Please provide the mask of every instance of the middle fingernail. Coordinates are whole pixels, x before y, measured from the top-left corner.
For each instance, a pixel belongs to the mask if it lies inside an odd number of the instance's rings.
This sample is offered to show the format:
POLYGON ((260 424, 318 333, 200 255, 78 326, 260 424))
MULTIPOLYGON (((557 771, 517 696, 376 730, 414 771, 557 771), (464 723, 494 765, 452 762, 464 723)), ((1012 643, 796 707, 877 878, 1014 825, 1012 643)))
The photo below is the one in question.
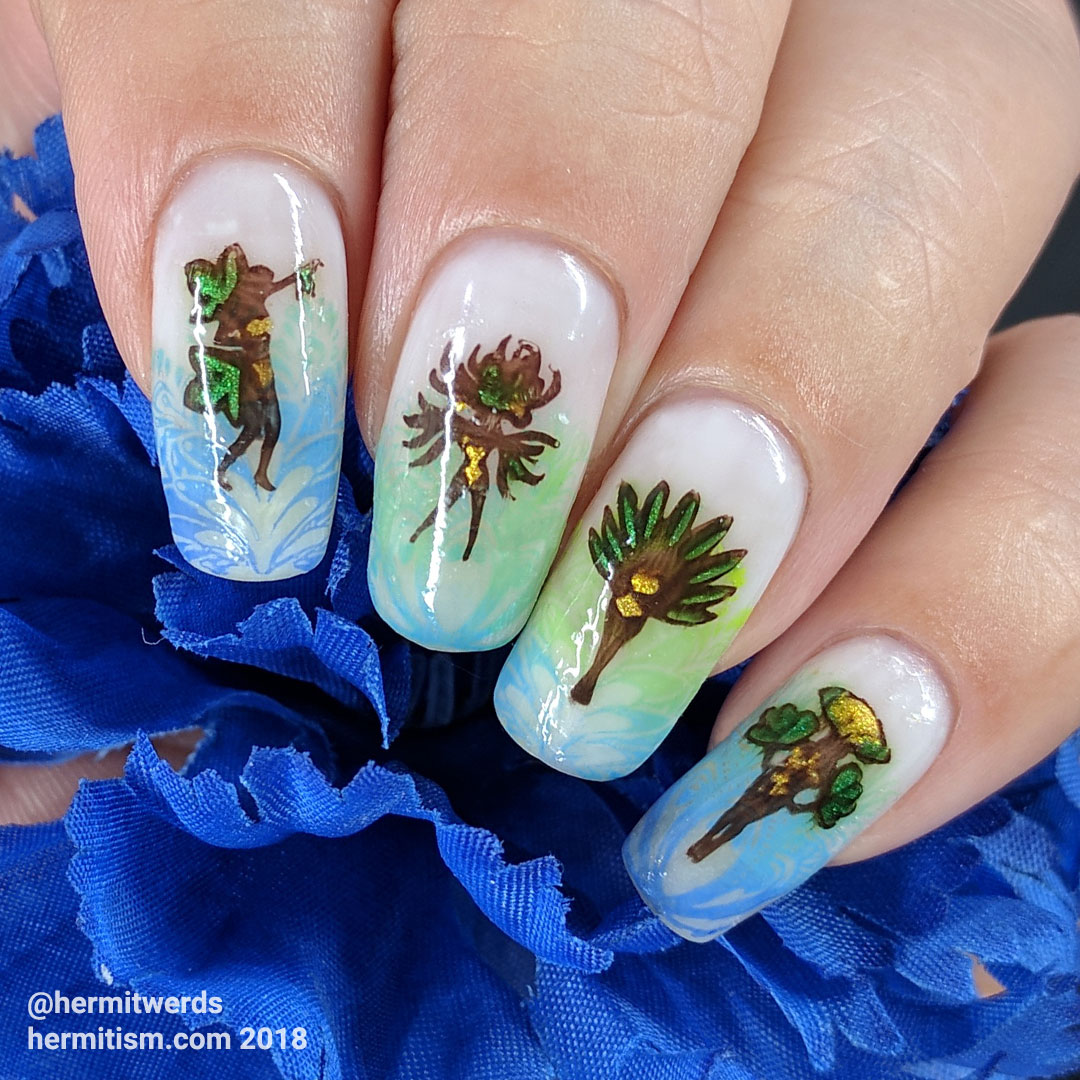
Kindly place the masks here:
POLYGON ((592 779, 610 779, 633 771, 658 746, 750 614, 788 548, 800 522, 806 494, 806 480, 797 455, 770 422, 746 406, 723 398, 666 401, 645 418, 608 474, 570 540, 500 676, 495 693, 495 708, 506 730, 525 749, 561 771, 592 779))
POLYGON ((376 456, 374 511, 369 579, 373 600, 382 617, 404 636, 430 648, 454 651, 490 649, 509 641, 524 623, 556 550, 587 461, 617 351, 619 323, 615 300, 605 281, 581 259, 548 242, 518 232, 494 230, 467 237, 442 262, 425 285, 406 336, 376 456))

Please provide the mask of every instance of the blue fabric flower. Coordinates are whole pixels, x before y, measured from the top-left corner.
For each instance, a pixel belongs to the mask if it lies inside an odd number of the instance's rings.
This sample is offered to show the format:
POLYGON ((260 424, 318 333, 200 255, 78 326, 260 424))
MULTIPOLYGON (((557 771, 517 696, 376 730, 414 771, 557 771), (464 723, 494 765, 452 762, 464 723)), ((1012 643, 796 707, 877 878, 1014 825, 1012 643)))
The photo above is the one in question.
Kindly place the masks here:
MULTIPOLYGON (((372 468, 350 419, 334 533, 324 564, 301 579, 260 585, 213 580, 188 566, 170 543, 146 400, 124 371, 97 305, 82 244, 61 123, 55 118, 38 130, 36 159, 0 159, 0 661, 0 752, 8 761, 49 760, 134 742, 123 779, 84 782, 63 823, 0 829, 0 1029, 6 1034, 4 1075, 31 1077, 285 1077, 289 1078, 755 1080, 765 1077, 1021 1077, 1059 1075, 1080 1067, 1080 972, 1076 928, 1080 895, 1080 738, 982 806, 917 843, 865 864, 830 870, 709 946, 682 944, 643 908, 621 868, 620 844, 637 817, 698 755, 731 676, 711 682, 663 748, 635 775, 601 786, 554 773, 526 756, 504 735, 488 704, 501 655, 448 658, 409 648, 376 618, 365 586, 372 468), (219 995, 221 1015, 124 1015, 124 1030, 178 1032, 185 1025, 232 1033, 232 1050, 188 1054, 136 1051, 86 1054, 20 1050, 28 994, 53 988, 65 994, 219 995), (159 759, 147 735, 199 726, 206 734, 180 775, 159 759), (239 1049, 242 1028, 305 1029, 304 1048, 239 1049), (972 979, 975 956, 1007 991, 981 1000, 972 979)), ((38 1022, 37 1030, 96 1029, 88 1016, 38 1022)))

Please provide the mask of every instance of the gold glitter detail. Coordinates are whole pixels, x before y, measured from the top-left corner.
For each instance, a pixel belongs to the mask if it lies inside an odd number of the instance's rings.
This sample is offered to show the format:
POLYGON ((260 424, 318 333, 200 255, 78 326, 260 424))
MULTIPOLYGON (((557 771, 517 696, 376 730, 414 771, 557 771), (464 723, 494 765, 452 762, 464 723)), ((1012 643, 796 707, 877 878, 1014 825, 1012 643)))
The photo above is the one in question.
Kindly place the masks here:
POLYGON ((655 576, 641 572, 636 572, 631 579, 631 585, 635 593, 643 595, 653 595, 657 593, 659 589, 660 583, 659 579, 655 576))
POLYGON ((816 786, 821 782, 816 766, 820 758, 820 752, 815 752, 807 756, 801 747, 796 746, 790 753, 784 763, 785 770, 789 772, 805 772, 810 783, 816 786))
POLYGON ((256 377, 259 389, 264 389, 268 387, 273 380, 273 370, 269 359, 255 361, 252 365, 252 369, 256 377))
POLYGON ((467 403, 462 400, 458 400, 460 401, 455 401, 454 406, 455 410, 459 413, 463 412, 467 407, 467 403))
POLYGON ((880 742, 882 735, 878 721, 874 713, 867 703, 846 690, 827 706, 828 715, 841 735, 850 741, 858 742, 867 741, 880 742))
POLYGON ((785 770, 779 770, 774 774, 769 791, 769 795, 774 797, 786 795, 790 778, 790 773, 785 770))
POLYGON ((639 617, 643 615, 643 610, 635 597, 631 592, 616 598, 615 603, 618 610, 622 616, 628 618, 635 617, 639 617))
POLYGON ((272 329, 272 320, 268 317, 264 317, 250 320, 245 328, 246 332, 251 336, 260 336, 269 335, 272 329))
POLYGON ((511 401, 510 406, 511 412, 516 416, 520 418, 524 415, 525 410, 524 406, 520 400, 515 399, 511 401))
POLYGON ((467 442, 463 446, 468 462, 465 471, 465 476, 470 487, 472 487, 482 475, 480 464, 487 455, 487 449, 467 442))

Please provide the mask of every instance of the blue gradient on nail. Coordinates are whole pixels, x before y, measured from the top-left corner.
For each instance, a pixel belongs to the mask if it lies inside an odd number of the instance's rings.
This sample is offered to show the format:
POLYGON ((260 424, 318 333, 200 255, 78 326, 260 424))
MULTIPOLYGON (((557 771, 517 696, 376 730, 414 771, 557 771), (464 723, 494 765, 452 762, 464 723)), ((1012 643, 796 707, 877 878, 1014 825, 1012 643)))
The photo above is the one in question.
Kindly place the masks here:
POLYGON ((676 932, 692 940, 709 940, 802 883, 875 819, 921 776, 944 745, 953 712, 949 693, 930 662, 898 639, 879 634, 841 641, 812 660, 660 798, 629 835, 622 851, 627 870, 648 906, 676 932), (745 735, 772 707, 787 704, 817 713, 821 726, 811 735, 757 746, 745 735), (700 840, 705 854, 695 863, 687 851, 700 840), (834 695, 828 704, 822 694, 840 687, 845 706, 834 695), (849 784, 825 787, 847 770, 849 784), (850 774, 855 762, 858 790, 851 795, 850 774), (723 822, 722 818, 746 793, 746 801, 723 822), (864 732, 868 721, 877 730, 869 743, 864 732), (850 747, 838 758, 836 737, 850 747), (817 823, 812 806, 831 820, 817 823), (887 742, 887 756, 877 756, 887 742))
MULTIPOLYGON (((557 650, 552 649, 547 638, 530 627, 521 635, 503 667, 494 694, 495 711, 508 734, 529 753, 559 771, 590 780, 608 781, 632 772, 646 760, 670 731, 673 721, 670 711, 660 706, 634 680, 608 681, 588 708, 571 702, 568 689, 576 682, 583 666, 580 661, 572 670, 556 659, 557 650)), ((633 642, 626 652, 633 652, 633 642)))
MULTIPOLYGON (((256 486, 252 475, 260 448, 258 440, 227 474, 232 491, 226 491, 216 481, 216 469, 237 433, 219 413, 193 411, 184 406, 184 389, 193 374, 188 362, 159 349, 154 356, 152 396, 159 461, 174 539, 181 553, 194 567, 216 576, 241 580, 270 580, 296 576, 316 567, 325 554, 336 500, 343 430, 345 380, 344 343, 332 306, 317 302, 320 311, 308 313, 302 341, 297 318, 277 320, 271 352, 281 417, 281 435, 272 457, 270 476, 277 489, 270 493, 256 486)), ((288 303, 297 304, 295 294, 289 294, 288 303)))
POLYGON ((809 814, 792 815, 782 810, 749 825, 743 832, 695 865, 686 851, 738 799, 761 770, 761 751, 733 735, 672 786, 637 824, 624 845, 623 858, 630 876, 649 907, 673 930, 691 940, 704 941, 716 937, 773 900, 784 895, 825 865, 858 828, 842 822, 829 831, 818 828, 809 814))
POLYGON ((691 940, 705 941, 723 933, 771 901, 787 893, 823 866, 846 841, 840 826, 826 832, 816 827, 810 814, 794 816, 783 810, 751 825, 735 838, 695 865, 687 855, 687 848, 736 802, 759 769, 761 755, 741 746, 721 746, 664 794, 639 823, 625 842, 623 855, 627 870, 646 903, 673 930, 691 940))

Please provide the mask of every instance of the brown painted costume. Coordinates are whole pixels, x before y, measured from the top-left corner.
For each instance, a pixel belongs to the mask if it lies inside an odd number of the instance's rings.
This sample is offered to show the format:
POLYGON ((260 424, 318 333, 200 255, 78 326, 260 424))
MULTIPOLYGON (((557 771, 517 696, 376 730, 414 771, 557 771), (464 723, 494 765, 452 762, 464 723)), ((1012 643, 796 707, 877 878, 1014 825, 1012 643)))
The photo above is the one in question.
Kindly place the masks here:
POLYGON ((207 388, 212 409, 222 413, 233 427, 241 429, 217 468, 217 480, 224 489, 231 488, 224 475, 257 438, 263 440, 254 482, 267 491, 275 490, 267 470, 280 434, 281 421, 270 351, 272 323, 267 308, 267 298, 284 289, 298 286, 302 291, 313 292, 313 272, 320 264, 317 260, 277 281, 271 269, 262 265, 250 266, 240 244, 233 244, 224 249, 215 263, 196 259, 184 266, 188 287, 197 303, 191 321, 217 321, 213 346, 193 345, 189 350, 189 361, 196 374, 185 390, 185 406, 200 412, 206 408, 207 388), (212 371, 221 376, 217 381, 211 377, 212 371))

